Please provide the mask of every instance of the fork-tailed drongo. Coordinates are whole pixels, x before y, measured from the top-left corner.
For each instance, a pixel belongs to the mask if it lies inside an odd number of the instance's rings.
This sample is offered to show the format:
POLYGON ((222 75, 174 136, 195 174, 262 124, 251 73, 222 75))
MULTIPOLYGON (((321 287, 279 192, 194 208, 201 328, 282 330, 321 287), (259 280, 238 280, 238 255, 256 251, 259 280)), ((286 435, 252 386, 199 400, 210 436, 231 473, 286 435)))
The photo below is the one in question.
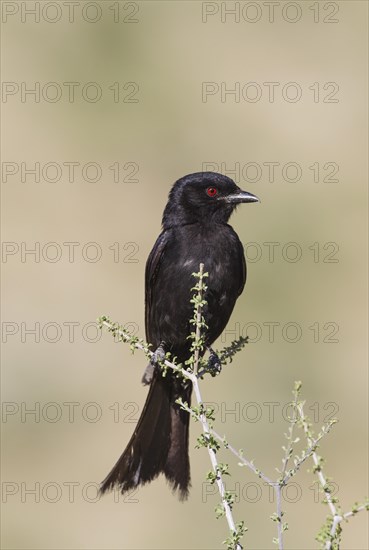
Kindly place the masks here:
MULTIPOLYGON (((229 177, 213 172, 201 172, 188 175, 176 181, 171 190, 162 218, 162 230, 147 260, 145 279, 145 317, 146 339, 158 353, 170 351, 180 364, 189 359, 191 341, 187 338, 192 329, 189 321, 193 315, 193 306, 190 302, 191 290, 195 283, 193 273, 199 271, 199 266, 202 262, 209 275, 206 281, 207 291, 204 297, 207 302, 203 312, 208 329, 205 335, 207 348, 219 337, 228 322, 236 301, 243 289, 246 279, 246 266, 242 244, 234 230, 227 222, 238 204, 258 201, 257 197, 239 188, 229 177)), ((168 371, 164 378, 160 368, 153 365, 146 370, 143 381, 150 384, 147 399, 135 430, 125 450, 112 470, 101 485, 101 493, 116 487, 123 493, 151 481, 163 472, 173 490, 178 491, 179 499, 186 499, 190 484, 190 469, 188 451, 189 427, 189 415, 174 402, 180 397, 190 405, 192 385, 168 371)))

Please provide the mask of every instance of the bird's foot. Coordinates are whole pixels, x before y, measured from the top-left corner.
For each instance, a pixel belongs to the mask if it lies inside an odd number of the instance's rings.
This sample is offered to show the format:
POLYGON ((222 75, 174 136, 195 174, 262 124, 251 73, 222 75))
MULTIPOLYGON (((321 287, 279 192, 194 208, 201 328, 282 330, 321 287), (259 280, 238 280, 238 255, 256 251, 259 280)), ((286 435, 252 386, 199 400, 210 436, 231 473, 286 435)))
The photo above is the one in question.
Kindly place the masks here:
POLYGON ((162 362, 165 358, 164 342, 162 342, 154 352, 150 359, 150 361, 145 370, 141 381, 143 385, 149 385, 152 381, 155 369, 158 363, 162 362))
POLYGON ((213 377, 221 373, 222 368, 221 363, 219 357, 214 350, 210 347, 209 346, 208 350, 210 354, 208 359, 207 370, 213 377))
POLYGON ((152 357, 151 355, 150 363, 154 365, 155 366, 159 363, 165 360, 166 353, 164 349, 164 342, 161 342, 157 349, 154 351, 152 357))

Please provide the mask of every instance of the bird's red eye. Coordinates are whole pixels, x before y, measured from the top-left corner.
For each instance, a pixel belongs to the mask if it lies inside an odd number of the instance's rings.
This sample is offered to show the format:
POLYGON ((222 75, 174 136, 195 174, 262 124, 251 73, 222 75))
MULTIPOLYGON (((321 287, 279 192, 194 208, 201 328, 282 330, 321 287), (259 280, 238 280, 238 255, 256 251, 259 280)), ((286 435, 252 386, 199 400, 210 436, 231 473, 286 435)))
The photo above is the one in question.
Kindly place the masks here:
POLYGON ((208 196, 211 197, 213 197, 217 195, 218 191, 215 187, 208 187, 206 191, 208 196))

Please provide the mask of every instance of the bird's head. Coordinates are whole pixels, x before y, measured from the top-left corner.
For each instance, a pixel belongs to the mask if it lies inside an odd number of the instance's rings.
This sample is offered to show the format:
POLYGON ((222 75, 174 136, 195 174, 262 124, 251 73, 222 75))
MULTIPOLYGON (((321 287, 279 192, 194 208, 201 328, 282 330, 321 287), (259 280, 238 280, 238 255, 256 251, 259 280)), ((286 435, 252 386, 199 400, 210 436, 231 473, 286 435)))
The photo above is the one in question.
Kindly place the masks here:
POLYGON ((197 172, 183 177, 175 182, 169 194, 168 202, 164 211, 162 224, 164 229, 177 225, 181 225, 191 223, 207 223, 211 222, 218 223, 226 223, 236 206, 241 203, 245 203, 258 202, 259 200, 256 196, 248 192, 242 190, 228 177, 218 173, 210 172, 197 172))

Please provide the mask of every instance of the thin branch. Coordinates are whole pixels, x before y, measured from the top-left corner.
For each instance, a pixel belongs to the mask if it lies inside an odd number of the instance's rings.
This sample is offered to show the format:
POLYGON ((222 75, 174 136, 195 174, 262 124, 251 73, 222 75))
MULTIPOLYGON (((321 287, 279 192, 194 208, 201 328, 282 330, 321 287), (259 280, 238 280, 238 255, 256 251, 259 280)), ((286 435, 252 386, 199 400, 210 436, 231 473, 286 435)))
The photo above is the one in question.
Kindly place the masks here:
POLYGON ((285 452, 285 456, 282 460, 282 468, 281 475, 283 479, 285 477, 288 463, 293 451, 293 444, 298 441, 293 441, 293 436, 294 428, 297 422, 297 408, 299 393, 301 385, 299 382, 299 386, 295 386, 294 393, 294 401, 292 402, 293 410, 293 417, 290 422, 288 429, 288 436, 286 433, 286 437, 288 442, 288 446, 284 448, 285 452))
POLYGON ((283 550, 284 547, 283 542, 283 525, 282 518, 283 514, 281 506, 282 491, 282 487, 280 483, 274 487, 276 495, 277 509, 277 516, 276 520, 277 522, 278 542, 278 546, 279 550, 283 550))
MULTIPOLYGON (((328 486, 327 481, 322 471, 320 460, 315 450, 312 452, 312 456, 315 467, 315 473, 316 473, 325 496, 332 515, 333 520, 332 527, 330 532, 331 540, 327 540, 325 545, 325 549, 330 550, 332 546, 332 541, 336 533, 338 525, 343 519, 338 513, 337 509, 330 493, 328 486)), ((300 415, 300 420, 302 424, 309 445, 311 446, 312 442, 309 425, 305 415, 302 402, 298 407, 300 415)))
MULTIPOLYGON (((331 550, 340 523, 364 510, 369 510, 369 503, 354 507, 351 511, 344 514, 339 514, 329 490, 328 482, 322 471, 320 459, 316 452, 317 445, 323 437, 327 434, 334 423, 333 421, 324 426, 317 437, 313 439, 308 421, 303 408, 303 403, 297 402, 297 398, 295 394, 294 406, 299 413, 299 421, 303 428, 309 447, 300 458, 295 459, 294 468, 287 470, 288 461, 292 454, 293 436, 294 419, 289 431, 289 444, 285 451, 285 455, 282 461, 283 466, 279 480, 274 481, 257 468, 253 463, 243 456, 242 451, 238 451, 216 432, 210 426, 204 409, 197 375, 201 346, 197 347, 201 339, 201 331, 199 327, 203 326, 203 320, 201 315, 202 299, 202 293, 197 299, 195 344, 194 353, 194 371, 188 371, 180 365, 178 366, 166 359, 160 363, 166 367, 180 373, 185 378, 191 381, 199 410, 198 414, 185 403, 181 403, 182 408, 187 411, 201 423, 204 436, 214 474, 214 478, 217 483, 229 529, 237 541, 234 545, 235 550, 243 549, 239 542, 239 528, 235 525, 230 504, 225 489, 221 472, 222 468, 217 459, 215 450, 210 441, 211 437, 223 444, 239 460, 240 464, 246 466, 261 479, 275 490, 277 507, 277 512, 271 518, 277 522, 278 538, 274 541, 278 544, 279 550, 283 550, 283 533, 286 527, 282 521, 283 513, 281 507, 282 489, 297 472, 303 463, 312 456, 315 467, 314 469, 324 493, 332 515, 332 523, 328 539, 325 544, 325 550, 331 550)), ((131 335, 120 326, 104 316, 99 319, 100 327, 104 326, 122 341, 129 343, 132 351, 138 349, 144 352, 147 357, 151 357, 153 353, 146 342, 131 335)), ((204 275, 201 267, 200 274, 204 275)))
POLYGON ((202 305, 204 285, 203 286, 204 265, 205 264, 201 263, 199 269, 199 279, 197 300, 196 311, 196 327, 195 340, 194 361, 194 371, 197 376, 198 371, 200 356, 200 346, 199 344, 201 340, 202 314, 202 305))
POLYGON ((320 433, 317 438, 312 440, 309 448, 300 459, 296 461, 294 468, 288 471, 283 479, 283 485, 285 485, 297 472, 300 468, 303 463, 314 454, 319 442, 323 437, 329 433, 331 427, 332 427, 333 423, 330 423, 325 426, 325 430, 320 433))
POLYGON ((339 516, 340 520, 340 522, 354 516, 358 513, 365 510, 368 511, 369 509, 369 503, 367 503, 354 508, 355 509, 351 511, 344 514, 342 515, 344 516, 339 516))
MULTIPOLYGON (((208 446, 207 447, 214 473, 216 476, 216 481, 221 498, 229 528, 233 533, 236 532, 236 527, 233 518, 231 509, 229 504, 225 497, 225 489, 222 476, 219 467, 215 451, 212 447, 208 446)), ((204 435, 207 439, 212 432, 210 428, 205 414, 199 414, 199 420, 201 423, 204 435)), ((196 397, 197 404, 201 406, 203 403, 197 378, 193 376, 192 380, 194 392, 196 397)), ((237 550, 241 550, 242 546, 238 544, 236 545, 237 550)))
MULTIPOLYGON (((182 374, 186 378, 192 382, 193 388, 197 403, 201 410, 203 405, 199 384, 196 374, 200 357, 200 346, 202 319, 201 311, 202 307, 202 290, 203 264, 200 265, 200 289, 196 306, 196 321, 195 350, 194 355, 195 359, 194 368, 194 372, 190 372, 165 359, 161 362, 167 367, 182 374)), ((210 445, 207 446, 208 451, 216 481, 221 498, 222 504, 228 525, 230 530, 233 535, 237 535, 237 529, 234 521, 230 504, 226 497, 227 497, 221 472, 214 448, 210 445)), ((143 341, 131 336, 128 332, 123 330, 120 326, 112 322, 106 317, 100 317, 99 322, 100 326, 104 326, 111 332, 122 340, 130 343, 132 350, 137 349, 143 350, 149 358, 154 354, 143 341)), ((199 413, 198 418, 202 426, 204 437, 208 442, 212 432, 206 416, 203 412, 199 413)), ((242 546, 237 542, 235 546, 235 550, 242 550, 242 546)), ((193 414, 193 412, 182 403, 181 406, 193 414)))
MULTIPOLYGON (((198 283, 195 287, 197 293, 192 300, 195 305, 195 316, 194 320, 196 327, 193 344, 194 356, 194 371, 191 378, 193 389, 200 412, 199 417, 203 432, 204 438, 207 443, 207 448, 221 500, 223 508, 230 531, 234 535, 237 531, 233 517, 230 503, 227 497, 222 475, 218 462, 216 454, 216 449, 211 442, 210 435, 210 428, 207 416, 203 411, 203 401, 201 395, 197 374, 199 369, 200 353, 203 349, 202 334, 202 328, 206 326, 202 315, 202 311, 204 303, 203 296, 203 292, 207 290, 204 281, 204 277, 208 275, 204 273, 204 264, 200 263, 199 274, 195 274, 198 279, 198 283)), ((242 550, 242 546, 237 542, 235 546, 236 550, 242 550)))
POLYGON ((228 449, 230 450, 233 455, 235 455, 242 465, 246 466, 261 479, 267 483, 271 485, 275 483, 253 464, 253 462, 247 459, 238 451, 222 437, 215 431, 211 428, 210 433, 228 449))
MULTIPOLYGON (((315 471, 317 475, 321 485, 326 497, 332 516, 338 515, 336 507, 332 499, 328 486, 327 481, 322 471, 319 458, 314 449, 311 454, 312 454, 313 461, 315 466, 315 471)), ((301 422, 309 445, 313 447, 312 443, 312 439, 310 433, 309 425, 304 412, 303 405, 301 402, 298 406, 300 417, 301 422)))

